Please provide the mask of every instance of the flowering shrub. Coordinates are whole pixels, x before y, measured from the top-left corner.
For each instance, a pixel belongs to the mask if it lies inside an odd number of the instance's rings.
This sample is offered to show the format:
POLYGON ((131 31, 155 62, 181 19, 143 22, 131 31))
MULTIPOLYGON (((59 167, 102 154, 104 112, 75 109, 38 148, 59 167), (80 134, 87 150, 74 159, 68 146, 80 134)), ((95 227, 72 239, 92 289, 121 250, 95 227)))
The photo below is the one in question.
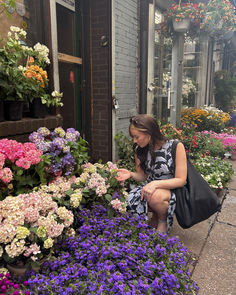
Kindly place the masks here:
POLYGON ((214 131, 219 133, 227 124, 229 122, 230 118, 229 114, 222 111, 216 108, 212 107, 206 107, 202 108, 188 108, 182 109, 181 114, 181 123, 184 124, 189 125, 193 124, 197 125, 197 131, 210 130, 214 131))
POLYGON ((46 193, 34 192, 27 194, 21 194, 15 197, 9 196, 2 201, 0 201, 0 215, 1 219, 0 234, 0 252, 2 259, 8 263, 22 262, 27 264, 33 264, 42 258, 49 254, 55 240, 69 229, 73 222, 74 218, 72 212, 63 207, 58 206, 56 202, 52 200, 52 196, 46 193))
POLYGON ((59 242, 55 250, 55 257, 49 261, 45 262, 40 274, 35 274, 28 278, 30 289, 40 295, 59 294, 69 295, 82 294, 115 294, 119 295, 124 294, 197 294, 198 288, 194 282, 190 279, 190 273, 188 270, 188 251, 180 242, 176 237, 170 238, 165 234, 158 234, 153 229, 149 229, 143 217, 126 214, 118 214, 112 219, 107 218, 107 210, 100 206, 95 206, 92 210, 84 209, 78 212, 78 218, 81 225, 75 237, 59 242))
POLYGON ((80 176, 76 179, 74 184, 71 185, 73 190, 69 193, 72 195, 76 193, 77 194, 82 195, 82 203, 89 207, 94 204, 98 203, 103 205, 109 208, 108 213, 112 215, 113 211, 111 208, 118 210, 120 212, 126 212, 126 201, 127 193, 124 187, 119 183, 115 177, 116 176, 117 166, 111 162, 107 162, 106 164, 94 163, 96 164, 87 163, 82 166, 82 172, 80 176))
POLYGON ((6 272, 7 273, 0 272, 0 289, 1 295, 4 294, 21 295, 29 295, 31 294, 30 291, 26 290, 22 290, 20 289, 25 289, 26 286, 28 286, 28 282, 26 281, 23 282, 21 287, 18 283, 16 283, 14 282, 11 277, 10 273, 6 272))
POLYGON ((221 159, 217 158, 209 157, 208 156, 204 158, 200 158, 193 162, 195 167, 207 182, 212 189, 224 188, 231 179, 234 172, 233 168, 231 164, 221 159))
POLYGON ((46 70, 44 69, 50 62, 48 57, 49 53, 49 49, 44 45, 38 43, 31 47, 23 45, 25 39, 27 34, 24 30, 18 27, 11 26, 8 33, 8 37, 3 48, 0 49, 0 80, 1 98, 5 100, 24 100, 31 103, 33 99, 41 98, 43 104, 50 106, 62 106, 63 104, 61 101, 62 93, 57 93, 55 98, 55 91, 51 95, 47 93, 48 79, 46 70))
POLYGON ((73 176, 69 178, 70 179, 63 177, 58 177, 56 178, 47 185, 42 185, 39 187, 35 188, 35 192, 36 191, 41 194, 44 195, 44 194, 49 195, 52 197, 53 201, 57 202, 58 206, 65 206, 67 209, 72 210, 75 208, 79 207, 80 204, 82 199, 82 195, 80 191, 78 190, 73 190, 71 189, 71 185, 76 182, 76 178, 77 177, 73 176))
POLYGON ((40 182, 45 182, 44 171, 44 163, 41 158, 42 151, 37 148, 35 144, 28 142, 24 143, 20 143, 15 140, 1 139, 0 142, 0 198, 2 198, 9 192, 14 195, 24 192, 31 189, 35 186, 39 185, 40 182))
POLYGON ((183 139, 182 134, 182 130, 178 128, 175 128, 172 124, 168 123, 166 124, 165 124, 161 126, 159 127, 161 127, 161 131, 166 138, 171 139, 177 139, 181 140, 183 139))
POLYGON ((224 147, 225 151, 232 153, 236 152, 236 136, 226 133, 218 133, 220 134, 210 131, 203 131, 202 133, 207 135, 212 138, 215 138, 221 141, 224 147))
POLYGON ((88 160, 87 146, 87 142, 80 136, 80 133, 73 128, 68 128, 65 132, 62 127, 58 127, 51 131, 45 127, 40 127, 37 131, 30 134, 29 139, 32 142, 43 152, 43 156, 49 158, 50 162, 48 166, 47 165, 47 170, 53 177, 62 175, 66 176, 74 174, 79 174, 81 169, 81 165, 88 160))

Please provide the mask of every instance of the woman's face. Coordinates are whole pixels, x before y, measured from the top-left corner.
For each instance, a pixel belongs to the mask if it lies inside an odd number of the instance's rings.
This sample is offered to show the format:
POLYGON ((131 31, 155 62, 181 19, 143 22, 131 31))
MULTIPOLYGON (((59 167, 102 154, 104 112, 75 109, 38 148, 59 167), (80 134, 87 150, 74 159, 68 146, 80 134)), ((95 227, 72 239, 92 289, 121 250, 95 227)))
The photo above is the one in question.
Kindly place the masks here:
POLYGON ((133 139, 133 142, 137 144, 138 146, 142 148, 149 144, 150 140, 150 135, 144 132, 140 131, 134 127, 132 125, 130 128, 130 134, 133 139))

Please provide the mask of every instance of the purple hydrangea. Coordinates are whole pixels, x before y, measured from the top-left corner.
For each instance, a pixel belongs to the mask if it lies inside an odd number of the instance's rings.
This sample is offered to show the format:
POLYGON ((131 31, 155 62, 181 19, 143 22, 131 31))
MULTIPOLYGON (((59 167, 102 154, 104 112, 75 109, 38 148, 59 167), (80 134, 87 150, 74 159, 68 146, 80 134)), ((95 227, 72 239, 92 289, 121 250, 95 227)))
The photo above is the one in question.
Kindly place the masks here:
POLYGON ((66 131, 66 133, 65 138, 69 141, 75 142, 79 137, 80 135, 80 133, 73 128, 68 128, 66 131))

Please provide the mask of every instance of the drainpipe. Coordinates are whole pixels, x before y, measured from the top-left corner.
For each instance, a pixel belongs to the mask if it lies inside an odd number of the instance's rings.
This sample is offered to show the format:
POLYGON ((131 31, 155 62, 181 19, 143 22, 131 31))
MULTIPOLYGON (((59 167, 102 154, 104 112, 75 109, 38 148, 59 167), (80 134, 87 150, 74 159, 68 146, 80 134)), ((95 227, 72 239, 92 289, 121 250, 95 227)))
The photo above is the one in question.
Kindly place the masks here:
POLYGON ((170 123, 175 127, 180 125, 180 119, 182 100, 182 82, 183 66, 184 44, 184 34, 182 33, 176 33, 176 37, 173 41, 172 54, 172 60, 171 75, 172 79, 171 86, 171 91, 170 112, 170 123))
POLYGON ((149 1, 147 0, 140 0, 140 45, 141 43, 140 50, 140 96, 139 113, 146 113, 147 111, 147 74, 148 52, 148 21, 149 5, 149 1))
POLYGON ((51 33, 52 51, 53 69, 53 77, 54 89, 58 91, 59 93, 60 89, 59 76, 58 55, 58 48, 57 43, 58 45, 57 34, 57 27, 56 8, 56 1, 54 0, 50 0, 50 9, 51 27, 51 33))

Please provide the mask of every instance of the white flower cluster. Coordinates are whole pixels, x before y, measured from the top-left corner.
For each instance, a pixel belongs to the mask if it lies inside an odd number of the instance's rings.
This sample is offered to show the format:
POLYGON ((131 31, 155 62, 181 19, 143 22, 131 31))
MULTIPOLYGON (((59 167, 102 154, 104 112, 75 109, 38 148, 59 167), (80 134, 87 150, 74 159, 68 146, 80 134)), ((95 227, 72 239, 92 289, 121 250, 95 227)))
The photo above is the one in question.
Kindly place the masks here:
POLYGON ((183 78, 182 91, 182 96, 187 97, 188 97, 188 96, 191 92, 195 93, 197 89, 196 88, 196 87, 193 82, 190 78, 185 78, 184 80, 183 78))
POLYGON ((11 25, 10 30, 8 33, 8 37, 12 37, 14 35, 15 40, 18 40, 23 37, 24 38, 25 38, 27 34, 24 30, 20 28, 15 26, 12 26, 11 25))
MULTIPOLYGON (((187 78, 183 78, 182 91, 182 96, 187 97, 191 92, 195 93, 197 89, 196 87, 191 79, 186 77, 187 78)), ((171 83, 172 77, 167 73, 163 73, 163 83, 162 85, 163 89, 163 93, 166 94, 167 94, 167 82, 171 83)))
POLYGON ((36 52, 38 52, 39 56, 38 55, 39 60, 40 60, 48 64, 50 64, 50 61, 48 57, 49 53, 49 49, 47 48, 48 47, 39 43, 38 43, 33 46, 35 47, 33 47, 36 52))

